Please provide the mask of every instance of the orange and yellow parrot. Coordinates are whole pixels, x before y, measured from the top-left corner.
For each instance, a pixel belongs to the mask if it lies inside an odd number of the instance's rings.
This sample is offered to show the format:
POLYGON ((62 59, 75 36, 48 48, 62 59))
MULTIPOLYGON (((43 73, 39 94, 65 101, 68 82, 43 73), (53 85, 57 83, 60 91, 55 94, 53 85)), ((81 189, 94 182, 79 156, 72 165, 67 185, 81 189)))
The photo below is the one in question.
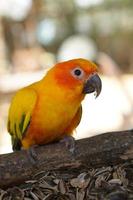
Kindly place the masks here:
POLYGON ((22 146, 25 150, 33 145, 44 144, 59 140, 66 136, 71 136, 73 132, 78 125, 80 121, 82 113, 82 108, 81 103, 87 93, 96 92, 96 97, 100 94, 102 85, 101 80, 97 74, 97 66, 93 63, 87 60, 79 58, 56 64, 55 66, 48 71, 46 75, 43 79, 28 86, 24 88, 19 90, 16 94, 13 99, 9 110, 8 123, 8 132, 10 133, 12 140, 12 144, 13 150, 20 150, 22 146))

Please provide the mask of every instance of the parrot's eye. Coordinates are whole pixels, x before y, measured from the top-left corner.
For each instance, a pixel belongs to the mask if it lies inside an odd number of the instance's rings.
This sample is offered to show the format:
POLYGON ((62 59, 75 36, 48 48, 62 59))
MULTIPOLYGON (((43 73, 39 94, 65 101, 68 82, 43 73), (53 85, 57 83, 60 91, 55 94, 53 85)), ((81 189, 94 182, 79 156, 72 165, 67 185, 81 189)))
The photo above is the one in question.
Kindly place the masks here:
POLYGON ((73 76, 74 77, 78 79, 82 79, 84 75, 84 71, 80 68, 76 67, 78 68, 74 68, 71 73, 73 76))

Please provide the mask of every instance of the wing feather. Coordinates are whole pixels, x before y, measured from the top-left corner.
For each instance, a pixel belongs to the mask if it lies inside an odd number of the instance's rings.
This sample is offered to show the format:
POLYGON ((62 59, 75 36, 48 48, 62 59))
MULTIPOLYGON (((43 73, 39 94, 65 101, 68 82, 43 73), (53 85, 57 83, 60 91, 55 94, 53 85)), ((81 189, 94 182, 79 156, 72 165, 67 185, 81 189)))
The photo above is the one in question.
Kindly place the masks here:
POLYGON ((34 90, 30 88, 25 88, 17 92, 11 103, 11 105, 9 109, 8 122, 8 126, 7 124, 8 131, 11 135, 12 139, 12 142, 13 150, 17 150, 21 148, 21 141, 30 123, 31 118, 33 110, 34 107, 36 102, 37 96, 35 90, 34 90))

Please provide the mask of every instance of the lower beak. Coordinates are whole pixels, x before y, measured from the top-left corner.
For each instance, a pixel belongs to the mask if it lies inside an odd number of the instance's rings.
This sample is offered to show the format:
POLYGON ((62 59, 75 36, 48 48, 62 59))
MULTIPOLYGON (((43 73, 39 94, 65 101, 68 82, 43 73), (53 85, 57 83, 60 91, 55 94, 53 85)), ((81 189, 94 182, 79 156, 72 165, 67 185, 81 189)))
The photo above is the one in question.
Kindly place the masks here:
POLYGON ((92 76, 85 82, 85 84, 83 89, 83 93, 86 94, 87 94, 91 93, 96 92, 96 96, 97 98, 100 94, 102 87, 102 83, 100 77, 96 74, 92 76))

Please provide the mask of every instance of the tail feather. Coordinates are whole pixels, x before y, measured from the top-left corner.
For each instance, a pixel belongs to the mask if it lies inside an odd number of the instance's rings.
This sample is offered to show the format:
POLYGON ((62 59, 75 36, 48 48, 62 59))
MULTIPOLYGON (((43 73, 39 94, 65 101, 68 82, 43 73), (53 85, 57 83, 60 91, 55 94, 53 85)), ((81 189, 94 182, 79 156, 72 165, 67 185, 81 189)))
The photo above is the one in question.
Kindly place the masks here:
POLYGON ((12 147, 13 151, 17 151, 21 150, 22 145, 20 140, 17 138, 13 138, 12 136, 12 147))

